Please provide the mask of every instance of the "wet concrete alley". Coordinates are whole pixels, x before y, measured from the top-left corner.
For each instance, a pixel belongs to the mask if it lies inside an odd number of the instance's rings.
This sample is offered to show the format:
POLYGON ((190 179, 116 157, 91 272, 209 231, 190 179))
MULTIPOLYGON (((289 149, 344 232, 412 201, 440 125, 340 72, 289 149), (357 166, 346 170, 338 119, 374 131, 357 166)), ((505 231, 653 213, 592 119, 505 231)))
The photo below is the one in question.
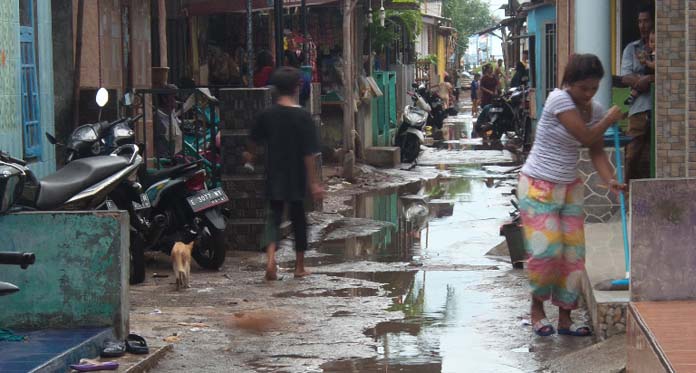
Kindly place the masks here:
POLYGON ((462 141, 456 149, 428 149, 416 170, 400 172, 411 176, 398 186, 385 186, 366 193, 345 193, 340 183, 330 187, 324 213, 312 213, 311 248, 306 261, 313 276, 299 280, 292 278, 292 240, 285 240, 279 255, 282 280, 270 283, 263 281, 264 254, 251 252, 231 252, 224 268, 216 273, 193 268, 191 289, 176 293, 168 257, 156 257, 150 265, 147 283, 131 288, 131 329, 151 339, 165 340, 176 345, 154 371, 259 372, 525 372, 544 371, 550 360, 591 344, 591 339, 564 337, 537 338, 531 332, 526 276, 522 270, 513 269, 507 256, 486 255, 505 239, 499 235, 499 227, 510 219, 512 192, 516 185, 517 172, 511 154, 502 150, 475 150, 462 141))

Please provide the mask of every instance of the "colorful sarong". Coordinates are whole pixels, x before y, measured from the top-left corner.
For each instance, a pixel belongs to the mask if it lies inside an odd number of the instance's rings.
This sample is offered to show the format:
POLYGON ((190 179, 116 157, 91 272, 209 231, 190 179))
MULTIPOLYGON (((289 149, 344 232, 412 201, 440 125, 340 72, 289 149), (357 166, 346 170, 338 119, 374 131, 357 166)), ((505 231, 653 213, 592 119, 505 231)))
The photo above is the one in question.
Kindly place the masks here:
POLYGON ((577 309, 585 261, 584 218, 583 202, 584 198, 584 185, 579 179, 571 184, 557 184, 521 175, 518 190, 522 223, 524 227, 525 247, 529 256, 527 267, 533 298, 544 301, 551 298, 553 304, 564 309, 577 309))

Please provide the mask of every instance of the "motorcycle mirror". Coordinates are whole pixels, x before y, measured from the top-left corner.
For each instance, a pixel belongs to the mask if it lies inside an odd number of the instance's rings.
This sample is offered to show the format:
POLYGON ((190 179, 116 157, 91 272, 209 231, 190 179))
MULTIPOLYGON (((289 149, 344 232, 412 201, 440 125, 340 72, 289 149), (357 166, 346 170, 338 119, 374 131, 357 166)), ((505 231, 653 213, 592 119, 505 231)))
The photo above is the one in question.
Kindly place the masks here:
POLYGON ((56 138, 47 132, 45 134, 50 144, 56 145, 57 143, 57 142, 56 138))
POLYGON ((108 103, 109 99, 109 94, 106 88, 100 88, 97 93, 96 96, 96 102, 99 107, 102 108, 108 103))

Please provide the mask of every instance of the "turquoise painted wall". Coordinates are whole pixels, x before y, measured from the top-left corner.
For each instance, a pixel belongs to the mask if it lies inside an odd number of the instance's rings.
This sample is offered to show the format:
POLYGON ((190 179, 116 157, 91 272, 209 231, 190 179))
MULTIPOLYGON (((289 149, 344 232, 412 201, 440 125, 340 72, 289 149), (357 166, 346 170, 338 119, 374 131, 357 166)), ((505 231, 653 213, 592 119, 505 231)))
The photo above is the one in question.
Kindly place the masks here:
MULTIPOLYGON (((9 153, 16 157, 23 157, 22 126, 20 93, 21 89, 20 70, 19 0, 1 0, 0 5, 0 149, 9 153)), ((51 7, 51 1, 39 0, 37 4, 37 36, 38 44, 36 49, 39 66, 39 74, 38 78, 40 97, 42 134, 47 131, 54 134, 54 100, 51 7)), ((53 146, 43 141, 42 158, 30 163, 30 168, 40 177, 55 171, 55 151, 53 146)))
POLYGON ((53 328, 113 327, 117 335, 127 332, 128 324, 129 222, 126 212, 101 212, 22 213, 0 216, 0 237, 4 237, 0 251, 35 253, 36 263, 25 270, 15 266, 0 266, 0 280, 13 283, 22 289, 17 293, 0 298, 0 328, 34 329, 53 328))
MULTIPOLYGON (((545 94, 543 87, 543 77, 544 73, 543 69, 543 53, 542 46, 544 41, 545 27, 545 23, 554 23, 556 20, 556 8, 552 5, 548 5, 530 10, 527 17, 527 25, 529 33, 535 35, 535 67, 536 65, 535 78, 537 115, 538 119, 541 115, 545 98, 545 94)), ((560 83, 561 77, 557 77, 558 82, 560 83)))

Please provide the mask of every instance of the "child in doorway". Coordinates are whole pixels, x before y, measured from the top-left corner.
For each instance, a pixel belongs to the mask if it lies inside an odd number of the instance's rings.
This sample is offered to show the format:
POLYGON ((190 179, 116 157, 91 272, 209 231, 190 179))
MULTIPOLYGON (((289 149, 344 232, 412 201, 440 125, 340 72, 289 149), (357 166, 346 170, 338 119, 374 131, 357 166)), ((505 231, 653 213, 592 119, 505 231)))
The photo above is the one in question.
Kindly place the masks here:
POLYGON ((474 78, 471 84, 470 91, 471 89, 472 112, 472 117, 475 118, 478 116, 479 106, 479 100, 478 96, 479 92, 479 84, 480 74, 475 72, 474 78))
MULTIPOLYGON (((651 30, 646 51, 638 55, 640 63, 644 65, 644 71, 645 75, 655 75, 655 51, 656 47, 655 40, 655 31, 651 30)), ((625 100, 624 104, 630 106, 640 94, 636 89, 632 89, 629 97, 625 100)))

